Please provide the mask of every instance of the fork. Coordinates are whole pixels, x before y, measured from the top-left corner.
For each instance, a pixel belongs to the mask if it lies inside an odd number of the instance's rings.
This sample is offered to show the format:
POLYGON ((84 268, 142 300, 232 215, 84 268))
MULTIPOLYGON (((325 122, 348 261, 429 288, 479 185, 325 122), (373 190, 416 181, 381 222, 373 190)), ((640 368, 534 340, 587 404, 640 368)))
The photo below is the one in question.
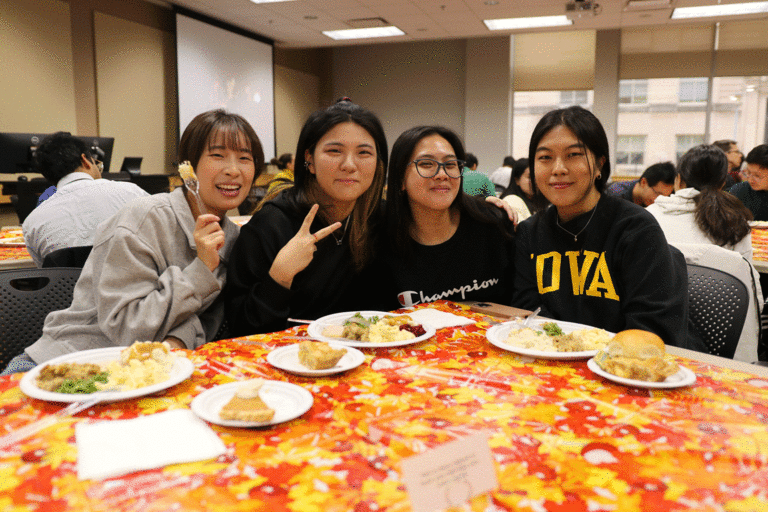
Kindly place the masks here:
POLYGON ((540 307, 539 307, 535 310, 527 317, 526 318, 523 323, 523 327, 528 327, 536 316, 539 314, 542 308, 540 307))
POLYGON ((206 213, 206 209, 202 202, 199 193, 199 182, 189 161, 185 161, 179 164, 178 170, 186 188, 195 196, 200 213, 206 213))
POLYGON ((89 408, 103 401, 106 397, 101 396, 78 402, 74 402, 53 414, 35 421, 0 438, 0 448, 4 448, 20 441, 54 424, 61 419, 71 416, 89 408))

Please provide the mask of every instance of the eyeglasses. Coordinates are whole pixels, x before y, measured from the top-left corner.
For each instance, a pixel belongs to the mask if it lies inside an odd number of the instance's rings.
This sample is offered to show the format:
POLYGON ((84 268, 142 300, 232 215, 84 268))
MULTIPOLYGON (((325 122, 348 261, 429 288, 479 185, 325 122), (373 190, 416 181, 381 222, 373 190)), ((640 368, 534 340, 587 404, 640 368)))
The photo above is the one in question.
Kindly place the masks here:
POLYGON ((433 159, 424 158, 412 161, 411 163, 415 165, 417 172, 422 178, 431 178, 437 175, 442 167, 446 174, 449 178, 459 178, 462 176, 464 167, 464 162, 460 160, 451 160, 444 162, 439 162, 433 159))
POLYGON ((104 170, 104 163, 100 160, 94 159, 95 163, 100 173, 102 173, 104 170))

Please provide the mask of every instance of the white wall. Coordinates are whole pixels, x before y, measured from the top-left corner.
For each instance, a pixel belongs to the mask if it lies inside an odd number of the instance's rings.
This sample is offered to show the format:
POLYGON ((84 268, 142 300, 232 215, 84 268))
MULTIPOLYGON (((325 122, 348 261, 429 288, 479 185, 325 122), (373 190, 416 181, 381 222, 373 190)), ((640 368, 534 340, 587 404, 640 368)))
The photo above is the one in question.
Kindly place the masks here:
POLYGON ((69 4, 56 0, 40 0, 33 2, 26 0, 2 0, 0 4, 0 79, 0 109, 2 113, 0 127, 1 131, 42 133, 63 130, 77 133, 74 93, 73 62, 69 4))
POLYGON ((175 48, 173 34, 151 27, 117 17, 96 12, 94 17, 97 88, 100 134, 116 138, 110 172, 118 172, 125 156, 142 156, 141 174, 166 174, 175 170, 177 113, 175 102, 166 101, 169 97, 176 98, 176 75, 172 60, 175 48))
POLYGON ((415 126, 425 124, 438 124, 451 128, 463 136, 465 127, 465 54, 466 42, 462 40, 439 41, 346 47, 333 50, 332 75, 332 89, 335 99, 348 95, 354 102, 375 112, 383 124, 390 148, 398 136, 404 131, 415 126))
POLYGON ((610 150, 609 160, 614 161, 615 157, 618 115, 619 71, 621 41, 621 30, 610 30, 598 31, 596 35, 595 50, 594 98, 592 111, 601 122, 606 132, 610 150))
POLYGON ((274 69, 275 87, 275 98, 276 156, 286 153, 294 153, 300 132, 304 122, 312 112, 320 108, 319 81, 318 76, 281 66, 275 65, 274 69))
MULTIPOLYGON (((511 41, 509 36, 413 43, 369 45, 333 49, 332 76, 334 97, 348 96, 355 102, 376 112, 384 125, 390 148, 398 135, 407 129, 420 124, 441 124, 455 130, 463 139, 468 150, 478 157, 481 171, 489 174, 501 165, 504 156, 510 154, 511 140, 509 125, 512 106, 510 102, 511 80, 511 41)), ((618 94, 618 53, 620 38, 618 31, 610 31, 609 37, 598 40, 604 44, 597 57, 602 65, 595 77, 595 88, 605 97, 618 94), (616 59, 609 67, 605 61, 610 58, 616 59)), ((609 120, 606 125, 610 141, 615 141, 616 107, 613 99, 613 111, 608 103, 599 109, 609 120)), ((526 152, 529 141, 524 141, 526 152)), ((516 153, 517 159, 525 155, 516 153)))
POLYGON ((510 87, 510 53, 511 49, 510 36, 492 38, 472 39, 467 41, 466 56, 465 115, 465 127, 464 140, 468 150, 476 155, 479 161, 478 170, 489 174, 502 165, 504 157, 511 154, 511 134, 508 128, 511 108, 510 87))

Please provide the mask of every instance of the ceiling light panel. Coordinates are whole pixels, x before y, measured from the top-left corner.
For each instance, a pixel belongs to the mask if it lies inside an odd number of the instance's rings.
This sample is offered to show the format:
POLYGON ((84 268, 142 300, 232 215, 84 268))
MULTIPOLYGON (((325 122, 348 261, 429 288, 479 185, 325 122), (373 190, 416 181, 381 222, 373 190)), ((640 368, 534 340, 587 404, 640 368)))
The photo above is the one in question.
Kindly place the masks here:
POLYGON ((394 26, 389 26, 387 27, 380 27, 356 29, 329 31, 323 31, 323 34, 335 40, 343 40, 368 38, 389 37, 406 35, 403 31, 394 26))
POLYGON ((491 30, 509 30, 548 27, 564 26, 571 25, 573 22, 564 15, 556 16, 526 17, 517 18, 493 19, 484 20, 485 25, 491 30))
POLYGON ((702 17, 712 17, 727 16, 744 15, 764 13, 768 13, 768 1, 761 2, 741 3, 700 6, 674 8, 671 19, 682 19, 702 17))

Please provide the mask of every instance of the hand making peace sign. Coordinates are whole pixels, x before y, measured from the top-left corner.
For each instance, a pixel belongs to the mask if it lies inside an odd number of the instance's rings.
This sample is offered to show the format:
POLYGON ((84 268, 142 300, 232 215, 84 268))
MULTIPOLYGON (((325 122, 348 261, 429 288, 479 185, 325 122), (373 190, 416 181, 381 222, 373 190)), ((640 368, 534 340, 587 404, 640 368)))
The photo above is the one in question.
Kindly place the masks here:
POLYGON ((341 222, 336 222, 314 233, 309 232, 311 225, 319 208, 319 204, 314 204, 305 218, 297 233, 278 253, 269 271, 269 275, 279 284, 289 289, 296 274, 306 268, 312 260, 317 249, 316 243, 326 237, 341 226, 341 222))

